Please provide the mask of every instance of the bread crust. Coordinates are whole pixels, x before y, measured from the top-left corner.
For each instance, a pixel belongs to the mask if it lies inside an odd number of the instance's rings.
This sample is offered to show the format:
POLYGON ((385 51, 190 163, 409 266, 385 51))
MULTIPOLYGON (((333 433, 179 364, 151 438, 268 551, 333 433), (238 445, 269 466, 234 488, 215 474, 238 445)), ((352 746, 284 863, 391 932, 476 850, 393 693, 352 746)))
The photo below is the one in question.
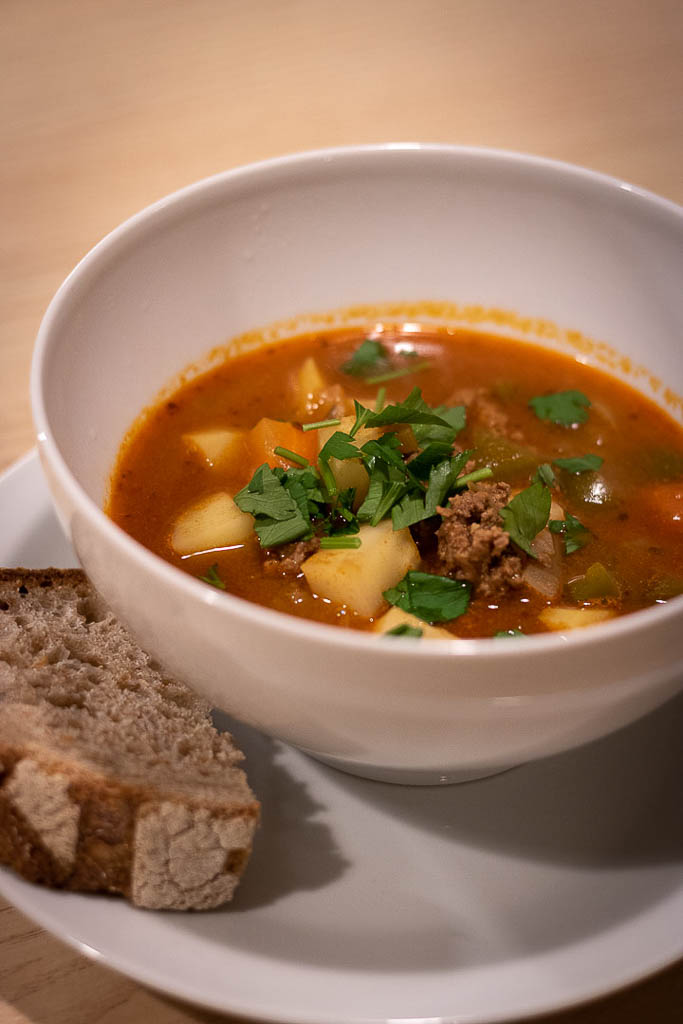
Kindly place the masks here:
MULTIPOLYGON (((220 737, 207 722, 208 712, 187 690, 188 706, 183 706, 184 686, 161 675, 118 624, 113 625, 146 687, 162 701, 169 695, 170 704, 159 705, 169 717, 176 713, 202 743, 213 743, 210 784, 195 786, 159 769, 152 782, 144 782, 144 766, 133 765, 129 778, 97 767, 54 723, 77 721, 90 713, 80 691, 71 695, 64 661, 48 667, 37 641, 49 634, 52 647, 61 639, 54 623, 55 599, 51 596, 49 630, 39 612, 40 590, 63 590, 70 617, 67 628, 73 631, 80 600, 99 600, 82 572, 75 570, 0 570, 0 741, 0 860, 31 881, 63 889, 122 894, 139 907, 158 909, 209 909, 230 900, 248 861, 260 809, 235 763, 241 755, 226 737, 220 737), (62 701, 74 700, 73 709, 66 703, 65 717, 43 716, 48 725, 15 739, 17 718, 38 722, 48 704, 40 687, 62 672, 52 697, 62 715, 62 701), (33 642, 39 672, 26 664, 10 648, 17 621, 33 642), (10 638, 3 649, 2 615, 14 616, 10 638)), ((109 626, 106 618, 97 620, 98 635, 109 626)), ((86 623, 80 649, 88 638, 86 623)), ((145 699, 135 695, 142 708, 145 699)))

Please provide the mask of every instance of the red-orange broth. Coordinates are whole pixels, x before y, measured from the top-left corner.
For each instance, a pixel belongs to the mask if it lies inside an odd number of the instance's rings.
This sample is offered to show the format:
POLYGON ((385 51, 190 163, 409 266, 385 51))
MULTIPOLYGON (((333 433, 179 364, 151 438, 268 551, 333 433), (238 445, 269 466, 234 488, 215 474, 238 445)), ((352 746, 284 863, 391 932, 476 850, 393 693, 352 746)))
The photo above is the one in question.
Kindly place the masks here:
MULTIPOLYGON (((465 404, 468 422, 454 441, 455 450, 473 449, 470 466, 494 465, 494 480, 505 480, 514 492, 528 487, 539 464, 551 464, 555 478, 551 498, 588 531, 586 544, 569 554, 562 549, 559 590, 552 599, 523 583, 499 595, 481 594, 474 587, 466 613, 438 625, 459 636, 492 636, 501 631, 542 632, 551 627, 541 614, 548 606, 622 614, 668 600, 683 590, 683 429, 645 396, 603 372, 537 346, 469 331, 425 328, 416 333, 386 326, 383 330, 343 329, 310 333, 240 355, 183 384, 174 394, 143 414, 121 448, 112 478, 107 512, 116 523, 153 552, 195 577, 218 578, 231 594, 296 616, 362 630, 370 629, 390 607, 385 602, 371 616, 312 592, 303 572, 264 574, 264 553, 254 532, 241 543, 180 555, 171 544, 174 526, 182 512, 221 491, 233 496, 248 483, 269 447, 262 430, 252 433, 262 418, 296 424, 299 451, 315 463, 318 431, 300 432, 297 425, 328 419, 331 412, 353 412, 353 397, 373 410, 381 387, 385 405, 403 401, 416 385, 430 406, 465 404), (567 426, 540 419, 529 403, 532 398, 570 390, 581 392, 591 401, 586 422, 567 426), (387 354, 379 369, 411 371, 378 385, 343 370, 367 337, 381 342, 387 354), (186 437, 199 431, 236 427, 244 432, 231 455, 212 464, 186 437), (598 470, 573 473, 553 465, 554 460, 594 453, 604 460, 598 470), (310 356, 319 375, 311 391, 310 374, 302 386, 301 368, 310 356)), ((421 571, 439 571, 428 543, 421 547, 421 571)), ((269 465, 292 466, 270 451, 269 465)))

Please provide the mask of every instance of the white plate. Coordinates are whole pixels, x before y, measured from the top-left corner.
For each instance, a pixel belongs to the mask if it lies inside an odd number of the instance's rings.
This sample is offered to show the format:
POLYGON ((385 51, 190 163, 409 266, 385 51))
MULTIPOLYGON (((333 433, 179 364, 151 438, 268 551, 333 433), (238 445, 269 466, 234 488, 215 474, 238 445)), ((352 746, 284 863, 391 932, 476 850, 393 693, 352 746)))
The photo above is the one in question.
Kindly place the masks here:
MULTIPOLYGON (((348 777, 243 727, 233 728, 249 760, 249 776, 263 803, 263 824, 250 868, 231 908, 202 914, 140 912, 115 899, 52 892, 25 884, 7 871, 0 872, 0 890, 17 907, 60 938, 139 981, 181 998, 239 1015, 300 1024, 438 1018, 443 1022, 494 1022, 551 1011, 592 998, 644 976, 683 955, 683 818, 680 814, 680 781, 683 776, 683 700, 677 700, 607 740, 478 783, 438 789, 398 787, 348 777)), ((31 454, 0 478, 0 565, 75 565, 73 554, 56 523, 36 456, 31 454)))

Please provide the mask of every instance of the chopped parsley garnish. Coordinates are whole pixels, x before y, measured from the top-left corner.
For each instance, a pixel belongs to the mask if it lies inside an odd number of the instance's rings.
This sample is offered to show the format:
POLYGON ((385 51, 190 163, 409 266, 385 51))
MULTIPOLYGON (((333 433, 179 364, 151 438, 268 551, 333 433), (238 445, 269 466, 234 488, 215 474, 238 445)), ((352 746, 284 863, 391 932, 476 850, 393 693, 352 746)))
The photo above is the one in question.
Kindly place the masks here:
POLYGON ((551 493, 544 484, 537 482, 519 493, 501 510, 500 514, 503 521, 504 529, 509 533, 512 540, 523 550, 533 557, 537 557, 532 550, 531 545, 538 533, 545 528, 549 518, 551 503, 551 493))
POLYGON ((328 536, 322 538, 320 542, 320 546, 322 550, 347 549, 357 549, 361 547, 361 539, 357 536, 328 536))
POLYGON ((471 450, 466 450, 431 467, 425 501, 425 510, 428 515, 434 515, 438 506, 443 504, 450 491, 454 489, 458 476, 472 454, 471 450))
POLYGON ((394 530, 399 530, 410 526, 427 518, 425 511, 425 500, 424 496, 417 493, 405 494, 391 509, 391 515, 394 530))
POLYGON ((329 459, 334 458, 341 460, 359 458, 361 453, 354 443, 350 435, 340 431, 336 431, 323 446, 319 454, 319 470, 326 491, 332 498, 337 492, 337 486, 335 477, 329 465, 329 459))
POLYGON ((519 629, 513 628, 512 629, 502 630, 497 631, 494 635, 494 638, 507 638, 523 636, 525 635, 523 631, 519 629))
POLYGON ((547 463, 539 465, 532 478, 530 483, 542 483, 549 487, 555 486, 556 482, 556 478, 551 465, 547 463))
POLYGON ((493 477, 493 471, 490 467, 486 466, 484 467, 480 467, 462 476, 457 479, 457 484, 459 487, 463 487, 471 483, 475 483, 493 477))
POLYGON ((384 636, 405 636, 419 638, 423 636, 423 630, 418 627, 412 626, 407 623, 402 623, 389 630, 385 631, 384 636))
POLYGON ((281 475, 276 473, 271 467, 264 463, 257 470, 248 485, 235 495, 235 502, 242 511, 247 512, 256 517, 263 516, 280 521, 285 521, 291 518, 296 512, 296 504, 283 484, 281 475))
POLYGON ((565 520, 550 520, 548 525, 551 532, 564 535, 565 553, 568 555, 573 553, 587 544, 591 538, 591 533, 574 515, 568 515, 565 520))
POLYGON ((452 444, 457 434, 463 430, 466 424, 466 411, 465 406, 461 405, 451 407, 443 405, 435 407, 433 411, 446 425, 445 427, 437 423, 417 423, 413 425, 413 432, 418 443, 423 448, 431 443, 441 443, 452 444))
POLYGON ((366 378, 366 383, 371 385, 383 383, 404 377, 430 368, 432 364, 426 360, 413 363, 413 365, 394 369, 378 375, 366 378))
POLYGON ((467 610, 470 596, 470 585, 465 582, 437 575, 416 571, 409 571, 397 585, 384 592, 383 596, 390 603, 426 622, 438 622, 449 621, 460 616, 467 610))
MULTIPOLYGON (((375 525, 390 515, 396 531, 435 516, 437 508, 458 490, 492 475, 491 469, 485 466, 463 475, 463 470, 473 452, 452 453, 455 436, 465 423, 465 411, 463 406, 430 408, 416 387, 404 401, 373 411, 356 402, 356 420, 350 432, 334 431, 320 450, 317 466, 310 465, 303 457, 285 448, 278 448, 276 453, 294 464, 287 470, 261 465, 247 486, 234 497, 239 508, 255 517, 255 529, 262 547, 271 547, 315 535, 331 538, 358 533, 360 521, 375 525), (340 493, 330 460, 352 460, 360 460, 368 476, 368 490, 359 508, 354 511, 354 490, 340 493), (395 424, 408 424, 419 439, 417 455, 411 459, 404 456, 398 435, 391 430, 360 445, 356 436, 361 427, 386 428, 395 424)), ((328 420, 321 425, 337 425, 339 421, 328 420)))
POLYGON ((377 526, 382 519, 387 515, 394 505, 402 499, 406 492, 407 488, 406 484, 402 481, 383 476, 383 470, 377 468, 371 476, 370 484, 367 496, 358 510, 358 518, 362 521, 367 521, 372 526, 377 526))
POLYGON ((453 448, 452 444, 440 442, 433 442, 428 444, 410 460, 409 464, 412 473, 417 477, 422 480, 428 479, 431 469, 440 463, 451 458, 453 454, 453 448))
POLYGON ((403 423, 414 425, 427 424, 440 427, 446 430, 450 436, 454 438, 456 431, 448 420, 437 412, 429 407, 422 397, 420 389, 416 386, 404 401, 393 405, 386 406, 379 412, 374 412, 355 401, 356 420, 350 432, 353 437, 361 427, 380 427, 403 423))
POLYGON ((306 432, 327 427, 340 425, 341 421, 340 419, 328 419, 326 420, 318 421, 308 424, 302 424, 302 431, 306 432))
POLYGON ((388 350, 380 341, 373 339, 365 339, 351 357, 341 368, 344 373, 354 376, 366 377, 373 371, 381 372, 390 368, 390 363, 388 350))
POLYGON ((308 534, 311 528, 307 490, 300 476, 271 469, 265 462, 256 472, 249 484, 235 495, 234 499, 239 508, 255 517, 254 527, 262 547, 275 546, 299 539, 308 534))
POLYGON ((273 449, 275 454, 299 466, 306 466, 310 465, 308 459, 290 450, 280 446, 278 446, 273 449))
POLYGON ((328 463, 330 458, 335 458, 339 460, 343 460, 355 458, 359 458, 361 453, 350 435, 341 431, 335 431, 325 443, 319 453, 319 459, 328 463))
POLYGON ((218 572, 218 563, 214 563, 207 571, 206 575, 198 577, 200 580, 209 584, 219 589, 224 590, 226 589, 226 585, 221 578, 218 572))
POLYGON ((585 394, 577 390, 568 390, 553 394, 534 397, 528 402, 539 419, 552 422, 564 426, 571 426, 586 422, 588 418, 588 409, 592 404, 585 394))
POLYGON ((598 470, 603 465, 604 459, 598 455, 590 453, 582 456, 555 459, 553 464, 573 474, 579 474, 585 472, 598 470))

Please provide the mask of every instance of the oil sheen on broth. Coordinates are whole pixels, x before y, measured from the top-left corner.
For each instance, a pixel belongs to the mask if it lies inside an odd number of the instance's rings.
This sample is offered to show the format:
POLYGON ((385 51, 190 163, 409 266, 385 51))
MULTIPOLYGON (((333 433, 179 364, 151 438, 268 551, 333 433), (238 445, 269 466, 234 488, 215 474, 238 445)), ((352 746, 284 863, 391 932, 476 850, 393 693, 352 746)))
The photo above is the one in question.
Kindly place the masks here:
POLYGON ((192 575, 240 597, 283 612, 342 627, 412 635, 505 636, 587 625, 671 599, 683 590, 683 430, 654 403, 611 376, 540 347, 469 331, 387 327, 309 333, 238 356, 184 384, 176 393, 142 415, 122 446, 112 477, 107 512, 116 523, 153 552, 192 575), (328 421, 328 425, 304 431, 301 426, 328 421))

